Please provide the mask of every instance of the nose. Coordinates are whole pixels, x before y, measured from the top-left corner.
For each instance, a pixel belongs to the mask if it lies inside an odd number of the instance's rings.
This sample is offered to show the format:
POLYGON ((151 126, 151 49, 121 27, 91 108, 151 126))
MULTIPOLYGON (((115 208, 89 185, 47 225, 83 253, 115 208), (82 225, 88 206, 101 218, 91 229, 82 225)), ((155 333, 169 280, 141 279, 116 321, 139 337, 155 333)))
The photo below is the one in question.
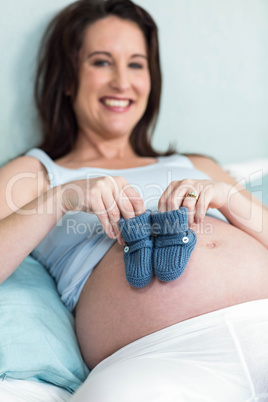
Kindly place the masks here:
POLYGON ((130 77, 127 68, 118 66, 114 69, 113 74, 111 81, 111 87, 116 90, 122 92, 123 92, 129 89, 130 85, 130 77))

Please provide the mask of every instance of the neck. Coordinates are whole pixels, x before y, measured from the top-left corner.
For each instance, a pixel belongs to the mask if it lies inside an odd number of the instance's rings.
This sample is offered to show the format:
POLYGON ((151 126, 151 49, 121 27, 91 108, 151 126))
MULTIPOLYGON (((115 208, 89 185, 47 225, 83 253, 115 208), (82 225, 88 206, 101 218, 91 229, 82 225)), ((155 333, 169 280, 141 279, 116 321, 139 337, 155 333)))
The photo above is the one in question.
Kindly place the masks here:
POLYGON ((120 159, 122 160, 130 158, 137 157, 137 156, 131 147, 129 143, 129 138, 127 137, 122 138, 104 139, 97 136, 86 137, 78 136, 78 138, 71 154, 75 160, 76 154, 80 161, 81 160, 106 159, 112 160, 113 159, 120 159))

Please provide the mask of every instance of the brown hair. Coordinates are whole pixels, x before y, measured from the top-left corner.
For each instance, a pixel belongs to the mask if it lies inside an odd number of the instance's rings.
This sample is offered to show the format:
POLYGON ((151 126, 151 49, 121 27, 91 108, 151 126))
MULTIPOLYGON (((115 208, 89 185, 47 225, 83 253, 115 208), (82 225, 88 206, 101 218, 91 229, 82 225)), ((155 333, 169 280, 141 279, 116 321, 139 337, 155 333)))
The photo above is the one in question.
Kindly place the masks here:
POLYGON ((141 29, 147 42, 150 74, 151 78, 151 89, 146 110, 143 116, 134 128, 130 138, 130 143, 134 151, 141 156, 150 156, 169 155, 175 152, 171 149, 165 153, 161 153, 154 150, 151 144, 151 139, 156 123, 160 106, 161 80, 157 27, 151 16, 142 8, 129 0, 79 0, 66 7, 51 21, 45 33, 40 47, 35 85, 35 99, 41 122, 44 139, 40 147, 54 160, 70 152, 76 140, 78 128, 72 105, 72 101, 76 96, 78 88, 78 55, 83 43, 85 31, 88 26, 98 20, 112 15, 135 22, 141 29), (72 96, 66 96, 66 90, 72 88, 72 96))

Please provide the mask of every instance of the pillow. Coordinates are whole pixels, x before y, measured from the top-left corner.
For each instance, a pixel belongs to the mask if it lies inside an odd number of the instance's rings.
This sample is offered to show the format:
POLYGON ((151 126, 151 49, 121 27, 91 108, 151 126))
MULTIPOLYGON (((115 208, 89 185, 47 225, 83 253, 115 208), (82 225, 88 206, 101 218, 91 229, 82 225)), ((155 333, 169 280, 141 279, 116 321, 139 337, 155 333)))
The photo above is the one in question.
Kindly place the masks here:
POLYGON ((264 204, 268 206, 268 158, 260 158, 246 162, 229 164, 224 166, 224 169, 241 184, 245 186, 254 196, 261 200, 264 204))
POLYGON ((74 329, 74 318, 61 301, 56 289, 54 281, 41 264, 29 255, 18 268, 0 287, 0 375, 16 379, 25 379, 50 383, 64 388, 71 392, 75 391, 88 376, 89 372, 81 356, 74 329))
POLYGON ((268 174, 266 174, 261 177, 256 179, 257 180, 252 180, 249 182, 247 182, 247 189, 258 198, 262 201, 264 205, 268 206, 268 174))

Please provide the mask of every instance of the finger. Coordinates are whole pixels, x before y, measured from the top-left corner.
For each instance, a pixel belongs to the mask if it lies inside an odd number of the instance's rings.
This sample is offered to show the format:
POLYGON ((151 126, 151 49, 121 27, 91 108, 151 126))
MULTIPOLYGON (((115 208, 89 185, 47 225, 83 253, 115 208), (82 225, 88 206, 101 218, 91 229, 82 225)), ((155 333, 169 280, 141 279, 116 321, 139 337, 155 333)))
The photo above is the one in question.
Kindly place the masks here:
POLYGON ((194 223, 195 219, 196 209, 196 200, 192 198, 190 199, 186 199, 189 197, 185 197, 183 202, 182 205, 183 207, 187 208, 188 212, 188 225, 190 226, 194 223))
MULTIPOLYGON (((145 212, 145 207, 143 201, 138 193, 131 185, 127 183, 122 189, 121 191, 119 204, 121 213, 124 219, 128 220, 145 212)), ((124 245, 126 244, 123 239, 121 232, 120 233, 119 237, 118 235, 118 240, 119 244, 124 245)))
POLYGON ((198 199, 200 192, 200 190, 196 187, 190 186, 186 191, 184 195, 184 199, 182 205, 182 206, 187 208, 188 210, 188 225, 191 226, 196 220, 196 216, 198 199), (196 194, 197 198, 193 198, 188 195, 189 194, 190 194, 192 193, 196 194))
POLYGON ((140 195, 130 184, 126 184, 123 188, 125 194, 131 203, 133 209, 136 217, 137 216, 143 214, 145 211, 145 206, 143 201, 140 195))
POLYGON ((124 192, 123 187, 127 182, 124 178, 120 177, 106 176, 106 183, 105 187, 101 191, 103 203, 105 205, 108 217, 117 237, 121 236, 118 224, 118 223, 122 215, 125 219, 129 219, 135 216, 134 210, 130 202, 124 192))
POLYGON ((184 201, 184 194, 182 190, 179 186, 175 186, 173 190, 169 197, 166 201, 166 210, 169 211, 175 210, 179 209, 182 205, 184 201))
POLYGON ((92 202, 91 208, 93 213, 95 213, 99 220, 103 228, 107 235, 111 238, 115 238, 117 236, 116 235, 111 224, 104 204, 101 198, 99 198, 98 201, 94 200, 92 202))
POLYGON ((212 198, 211 193, 212 192, 208 190, 205 192, 206 191, 201 191, 196 205, 196 212, 195 219, 196 223, 201 223, 203 222, 207 211, 209 207, 210 202, 212 198))
POLYGON ((123 189, 121 189, 120 194, 116 201, 117 201, 118 206, 120 211, 121 216, 126 220, 135 217, 135 212, 132 204, 123 189))
POLYGON ((118 223, 120 219, 121 215, 119 208, 115 200, 112 195, 112 194, 107 192, 105 195, 103 193, 103 202, 106 208, 107 212, 107 216, 109 220, 109 222, 111 226, 115 237, 120 245, 125 245, 122 235, 120 231, 118 223))
POLYGON ((110 225, 111 225, 116 237, 120 236, 120 231, 118 225, 121 216, 120 211, 120 210, 115 200, 111 191, 108 191, 102 194, 102 200, 107 213, 107 215, 110 225))
POLYGON ((126 220, 132 218, 141 214, 145 212, 145 207, 143 201, 140 196, 137 192, 131 185, 127 184, 121 189, 120 194, 118 198, 118 204, 120 208, 121 214, 126 220))
POLYGON ((134 210, 131 204, 123 190, 118 194, 117 192, 117 199, 114 198, 114 194, 112 192, 108 191, 102 194, 102 200, 107 212, 107 216, 109 220, 109 223, 113 229, 114 235, 120 245, 125 245, 122 235, 119 228, 119 221, 122 215, 126 219, 134 218, 135 214, 134 210))
POLYGON ((195 203, 191 197, 189 202, 185 200, 186 194, 191 191, 197 191, 196 187, 193 186, 190 180, 184 180, 182 181, 172 182, 160 198, 158 207, 160 212, 173 210, 178 209, 182 206, 188 207, 190 214, 194 214, 195 207, 195 203))
POLYGON ((179 184, 181 182, 172 182, 172 184, 171 182, 165 191, 164 191, 159 200, 158 205, 158 211, 161 212, 166 212, 164 211, 172 210, 172 206, 170 205, 170 201, 172 198, 173 191, 175 186, 179 184))
POLYGON ((135 215, 134 206, 133 208, 132 204, 129 199, 124 190, 124 186, 129 183, 122 177, 109 177, 109 178, 112 182, 113 186, 112 184, 111 190, 113 197, 119 209, 120 213, 120 215, 124 217, 124 219, 129 219, 134 217, 135 215))

